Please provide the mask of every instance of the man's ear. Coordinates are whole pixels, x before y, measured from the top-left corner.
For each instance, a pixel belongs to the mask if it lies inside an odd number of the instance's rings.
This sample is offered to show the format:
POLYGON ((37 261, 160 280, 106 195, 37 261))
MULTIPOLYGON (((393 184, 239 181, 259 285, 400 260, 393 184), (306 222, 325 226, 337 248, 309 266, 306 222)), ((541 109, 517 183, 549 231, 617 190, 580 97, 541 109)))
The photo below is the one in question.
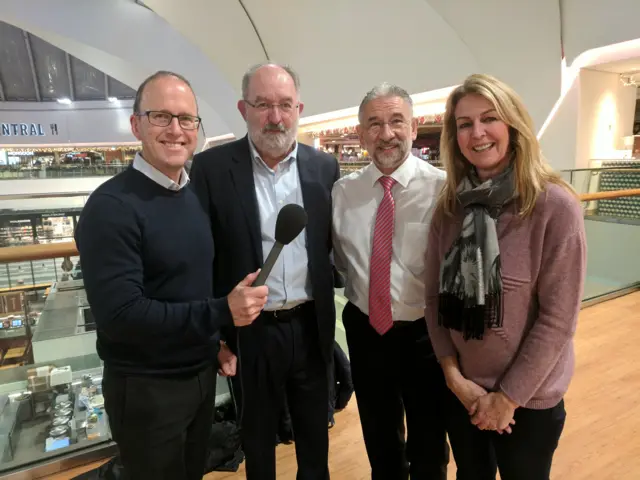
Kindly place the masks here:
POLYGON ((141 136, 140 125, 140 117, 134 114, 132 114, 130 118, 131 129, 133 134, 137 140, 142 140, 141 136))
POLYGON ((241 100, 238 101, 237 106, 237 107, 243 118, 246 122, 247 112, 247 106, 245 101, 241 99, 241 100))

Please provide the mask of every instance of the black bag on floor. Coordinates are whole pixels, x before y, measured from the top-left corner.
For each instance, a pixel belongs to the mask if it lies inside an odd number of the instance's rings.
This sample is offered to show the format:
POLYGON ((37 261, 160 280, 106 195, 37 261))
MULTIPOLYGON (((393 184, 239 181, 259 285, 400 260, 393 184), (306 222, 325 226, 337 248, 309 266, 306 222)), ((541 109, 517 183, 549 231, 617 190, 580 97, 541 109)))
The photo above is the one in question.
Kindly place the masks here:
POLYGON ((241 440, 240 429, 236 422, 237 416, 231 381, 227 381, 231 395, 231 400, 216 408, 216 412, 209 439, 209 446, 206 464, 205 465, 205 474, 214 471, 236 472, 244 459, 244 455, 241 445, 241 440))

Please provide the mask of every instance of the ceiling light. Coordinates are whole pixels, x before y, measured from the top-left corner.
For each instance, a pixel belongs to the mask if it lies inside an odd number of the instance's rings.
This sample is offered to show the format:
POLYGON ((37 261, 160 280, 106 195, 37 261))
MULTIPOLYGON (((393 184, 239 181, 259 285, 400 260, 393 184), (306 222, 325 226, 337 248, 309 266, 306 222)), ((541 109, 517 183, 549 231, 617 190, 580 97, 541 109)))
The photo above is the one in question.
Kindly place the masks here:
POLYGON ((108 101, 114 103, 112 102, 117 102, 118 100, 118 98, 116 97, 108 97, 108 101))
POLYGON ((67 98, 60 98, 56 100, 58 103, 68 105, 72 104, 72 103, 71 99, 67 98))

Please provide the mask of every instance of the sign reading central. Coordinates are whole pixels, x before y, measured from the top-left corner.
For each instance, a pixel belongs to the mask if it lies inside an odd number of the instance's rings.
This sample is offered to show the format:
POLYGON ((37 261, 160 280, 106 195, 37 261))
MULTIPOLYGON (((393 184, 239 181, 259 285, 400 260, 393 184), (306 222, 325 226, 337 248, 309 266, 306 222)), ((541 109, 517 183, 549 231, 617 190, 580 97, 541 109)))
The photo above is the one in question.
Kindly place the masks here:
MULTIPOLYGON (((0 128, 1 136, 45 136, 46 134, 42 125, 37 123, 1 123, 0 128)), ((57 124, 54 123, 50 125, 52 135, 57 135, 58 131, 57 124)))

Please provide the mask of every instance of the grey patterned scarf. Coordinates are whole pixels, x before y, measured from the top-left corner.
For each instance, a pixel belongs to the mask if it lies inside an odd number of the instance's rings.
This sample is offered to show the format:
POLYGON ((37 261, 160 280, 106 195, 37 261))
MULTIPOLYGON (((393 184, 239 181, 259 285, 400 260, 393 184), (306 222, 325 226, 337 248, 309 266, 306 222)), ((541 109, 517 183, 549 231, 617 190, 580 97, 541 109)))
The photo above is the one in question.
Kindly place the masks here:
POLYGON ((485 328, 502 327, 502 283, 499 247, 496 226, 497 219, 506 203, 514 197, 515 189, 515 179, 512 161, 510 166, 499 175, 482 183, 473 170, 463 179, 458 188, 457 198, 464 210, 465 214, 460 235, 446 254, 440 268, 439 323, 444 327, 462 332, 465 339, 481 339, 485 328))

